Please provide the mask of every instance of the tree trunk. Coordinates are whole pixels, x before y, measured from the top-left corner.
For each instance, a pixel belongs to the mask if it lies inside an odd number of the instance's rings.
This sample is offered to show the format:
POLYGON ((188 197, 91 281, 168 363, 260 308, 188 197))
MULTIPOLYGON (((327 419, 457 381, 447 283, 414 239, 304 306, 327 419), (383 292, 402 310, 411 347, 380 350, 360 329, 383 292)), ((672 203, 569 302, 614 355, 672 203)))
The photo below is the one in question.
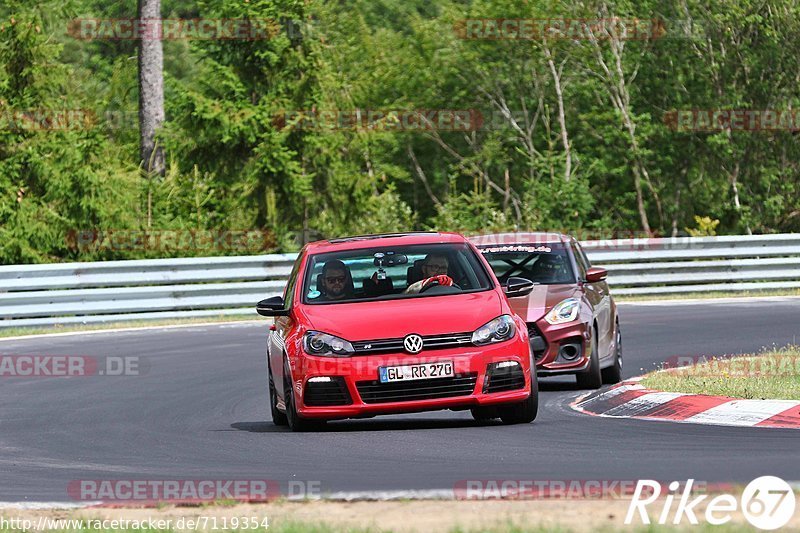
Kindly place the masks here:
POLYGON ((561 131, 562 145, 563 143, 565 154, 565 168, 564 173, 566 182, 570 181, 571 173, 572 160, 569 140, 565 117, 565 111, 563 93, 561 82, 561 75, 557 70, 550 51, 544 43, 542 48, 545 52, 545 56, 553 78, 558 107, 558 118, 561 131))
POLYGON ((142 169, 147 177, 158 175, 164 176, 165 171, 165 159, 162 147, 156 143, 156 132, 165 120, 163 82, 163 53, 161 39, 160 0, 138 0, 138 17, 148 26, 139 43, 138 63, 139 71, 139 105, 140 151, 142 169))

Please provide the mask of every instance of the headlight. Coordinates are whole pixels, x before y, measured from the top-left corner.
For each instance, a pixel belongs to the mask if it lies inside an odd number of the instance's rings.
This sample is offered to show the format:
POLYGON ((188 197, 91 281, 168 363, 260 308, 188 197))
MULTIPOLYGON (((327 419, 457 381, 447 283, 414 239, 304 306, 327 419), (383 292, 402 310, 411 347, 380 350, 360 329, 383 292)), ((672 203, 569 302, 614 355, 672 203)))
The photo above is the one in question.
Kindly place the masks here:
POLYGON ((303 338, 303 348, 308 354, 321 356, 342 357, 348 357, 354 353, 354 349, 351 343, 338 337, 325 333, 313 331, 308 331, 303 338))
POLYGON ((568 298, 555 305, 545 316, 545 320, 552 325, 567 323, 576 320, 580 307, 580 301, 575 298, 568 298))
POLYGON ((472 337, 472 343, 476 345, 482 345, 504 341, 510 339, 515 335, 516 329, 515 324, 511 316, 507 315, 503 315, 496 318, 474 331, 472 337))

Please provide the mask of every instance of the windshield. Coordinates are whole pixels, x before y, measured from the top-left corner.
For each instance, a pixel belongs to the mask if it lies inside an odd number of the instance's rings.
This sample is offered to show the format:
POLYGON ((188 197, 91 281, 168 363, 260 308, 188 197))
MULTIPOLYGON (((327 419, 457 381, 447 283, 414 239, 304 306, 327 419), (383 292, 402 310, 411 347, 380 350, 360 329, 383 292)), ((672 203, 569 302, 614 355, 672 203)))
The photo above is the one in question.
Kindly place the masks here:
POLYGON ((481 251, 494 271, 499 281, 503 283, 510 277, 521 277, 542 284, 571 284, 576 282, 574 271, 566 247, 560 243, 549 243, 545 245, 521 245, 484 248, 481 251))
POLYGON ((467 244, 434 244, 371 248, 314 255, 310 256, 303 287, 304 302, 308 304, 352 302, 362 300, 380 300, 436 296, 480 291, 492 288, 492 283, 480 260, 467 244))

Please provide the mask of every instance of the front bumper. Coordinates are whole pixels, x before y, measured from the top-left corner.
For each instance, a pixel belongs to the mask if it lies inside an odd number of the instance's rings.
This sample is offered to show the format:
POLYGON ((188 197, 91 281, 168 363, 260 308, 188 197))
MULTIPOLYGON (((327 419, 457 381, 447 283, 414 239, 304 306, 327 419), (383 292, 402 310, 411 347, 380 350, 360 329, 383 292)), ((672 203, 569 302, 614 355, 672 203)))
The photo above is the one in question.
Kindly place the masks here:
POLYGON ((446 409, 460 410, 485 405, 520 402, 529 396, 531 379, 529 345, 523 337, 519 336, 512 340, 484 347, 467 346, 455 348, 425 351, 416 355, 397 353, 336 358, 317 357, 304 355, 293 361, 292 378, 296 396, 298 413, 305 418, 323 418, 327 419, 369 417, 380 414, 404 413, 446 409), (418 364, 417 363, 452 361, 456 377, 453 382, 447 382, 445 378, 434 380, 419 380, 402 382, 402 388, 395 384, 380 384, 378 367, 418 364), (518 365, 517 369, 524 379, 515 384, 518 388, 496 392, 486 392, 487 371, 492 363, 514 360, 518 365), (320 405, 316 398, 307 403, 306 396, 310 383, 318 383, 326 378, 339 384, 339 390, 347 395, 348 405, 320 405))
POLYGON ((588 367, 591 350, 591 325, 587 322, 575 321, 567 324, 551 325, 546 320, 542 319, 528 325, 531 332, 531 346, 536 358, 537 375, 542 376, 548 376, 579 373, 588 367), (579 350, 579 355, 571 359, 566 357, 570 350, 579 350))

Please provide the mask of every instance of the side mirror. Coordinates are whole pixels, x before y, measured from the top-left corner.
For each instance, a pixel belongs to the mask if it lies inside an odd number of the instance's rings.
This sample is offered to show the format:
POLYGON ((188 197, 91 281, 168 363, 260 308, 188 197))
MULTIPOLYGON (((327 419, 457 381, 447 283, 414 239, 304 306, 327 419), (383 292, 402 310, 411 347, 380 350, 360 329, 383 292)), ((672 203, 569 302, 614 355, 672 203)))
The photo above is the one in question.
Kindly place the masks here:
POLYGON ((256 310, 259 315, 270 317, 283 316, 288 316, 288 310, 284 308, 284 302, 282 296, 275 296, 258 302, 256 306, 256 310))
POLYGON ((537 283, 527 279, 518 277, 509 277, 506 282, 506 284, 503 289, 507 297, 510 298, 525 296, 531 293, 537 283))
POLYGON ((587 270, 586 276, 586 281, 590 283, 600 282, 606 279, 608 275, 608 271, 604 268, 600 267, 592 267, 587 270))

